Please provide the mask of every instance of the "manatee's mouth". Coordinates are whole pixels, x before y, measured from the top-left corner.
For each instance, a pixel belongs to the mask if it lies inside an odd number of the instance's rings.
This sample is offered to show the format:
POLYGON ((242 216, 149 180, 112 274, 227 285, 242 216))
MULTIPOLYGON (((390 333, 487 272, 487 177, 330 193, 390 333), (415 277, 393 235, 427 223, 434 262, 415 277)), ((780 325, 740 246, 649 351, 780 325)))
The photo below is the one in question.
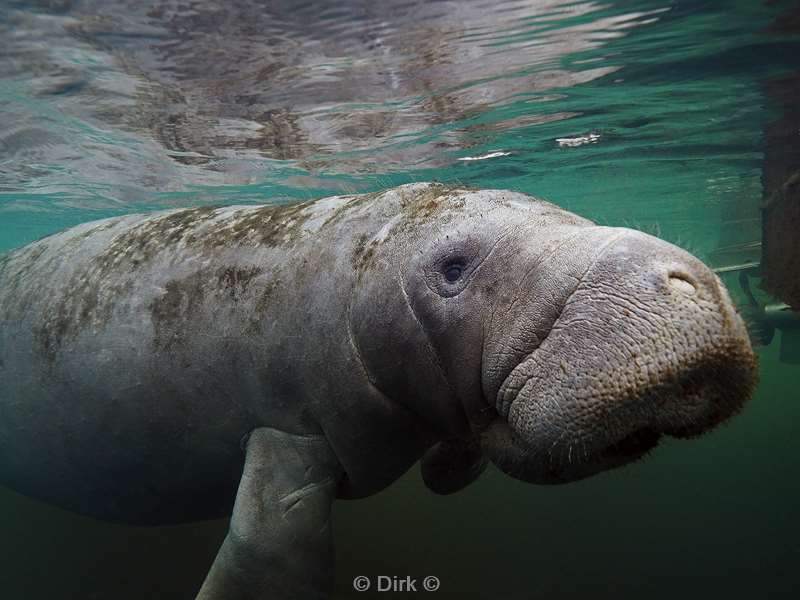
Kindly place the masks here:
POLYGON ((596 458, 603 460, 610 460, 615 461, 623 460, 627 462, 638 459, 646 454, 657 446, 663 434, 650 427, 643 427, 633 432, 619 440, 610 444, 599 452, 597 453, 596 458))
POLYGON ((501 417, 492 422, 483 435, 482 446, 487 455, 498 468, 514 478, 533 483, 548 485, 568 483, 589 477, 599 472, 620 467, 640 460, 656 447, 663 436, 667 434, 651 426, 641 427, 597 449, 591 449, 577 441, 568 442, 559 447, 547 443, 544 447, 530 444, 520 437, 501 417))
POLYGON ((682 365, 680 369, 659 371, 658 382, 628 390, 629 394, 613 397, 590 392, 587 385, 579 384, 566 388, 551 387, 559 394, 532 394, 529 387, 539 374, 526 378, 514 386, 504 384, 501 405, 506 414, 498 413, 508 431, 502 435, 502 428, 495 428, 487 438, 486 452, 499 468, 515 478, 542 484, 555 484, 571 482, 638 461, 655 449, 663 437, 683 439, 695 438, 711 430, 738 412, 750 394, 755 382, 754 364, 747 352, 726 346, 721 359, 700 358, 697 362, 682 365))

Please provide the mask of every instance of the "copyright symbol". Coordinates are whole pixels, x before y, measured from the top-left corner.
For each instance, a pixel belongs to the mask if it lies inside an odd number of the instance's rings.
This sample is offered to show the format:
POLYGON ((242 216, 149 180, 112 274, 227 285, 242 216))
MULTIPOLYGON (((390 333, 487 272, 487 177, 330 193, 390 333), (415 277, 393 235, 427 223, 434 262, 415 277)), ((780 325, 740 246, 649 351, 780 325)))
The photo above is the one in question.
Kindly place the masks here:
POLYGON ((353 586, 356 591, 360 592, 367 591, 370 586, 370 581, 368 577, 364 576, 356 576, 353 581, 353 586))
POLYGON ((438 577, 434 576, 426 576, 423 581, 423 588, 427 591, 431 592, 439 590, 440 585, 440 581, 438 577))

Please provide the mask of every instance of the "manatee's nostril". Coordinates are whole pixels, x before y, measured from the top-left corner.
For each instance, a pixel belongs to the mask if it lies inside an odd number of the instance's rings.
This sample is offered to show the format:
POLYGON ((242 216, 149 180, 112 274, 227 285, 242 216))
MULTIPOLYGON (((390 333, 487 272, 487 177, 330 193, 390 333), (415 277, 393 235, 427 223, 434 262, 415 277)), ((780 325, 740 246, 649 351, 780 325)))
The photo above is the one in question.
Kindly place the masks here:
POLYGON ((673 288, 682 293, 689 295, 694 295, 696 292, 696 288, 694 283, 690 277, 684 273, 674 271, 669 273, 668 278, 668 282, 673 288))

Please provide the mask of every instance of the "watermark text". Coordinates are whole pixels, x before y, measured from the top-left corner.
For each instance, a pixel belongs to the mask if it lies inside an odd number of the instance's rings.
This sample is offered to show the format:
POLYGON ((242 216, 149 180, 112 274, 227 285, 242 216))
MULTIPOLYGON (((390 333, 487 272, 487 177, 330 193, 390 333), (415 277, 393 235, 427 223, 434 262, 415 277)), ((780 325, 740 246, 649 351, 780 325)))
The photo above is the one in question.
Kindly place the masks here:
POLYGON ((360 574, 353 579, 353 588, 359 592, 363 592, 371 590, 379 592, 434 592, 438 590, 441 584, 438 577, 430 575, 420 579, 409 576, 398 576, 380 575, 369 577, 360 574))

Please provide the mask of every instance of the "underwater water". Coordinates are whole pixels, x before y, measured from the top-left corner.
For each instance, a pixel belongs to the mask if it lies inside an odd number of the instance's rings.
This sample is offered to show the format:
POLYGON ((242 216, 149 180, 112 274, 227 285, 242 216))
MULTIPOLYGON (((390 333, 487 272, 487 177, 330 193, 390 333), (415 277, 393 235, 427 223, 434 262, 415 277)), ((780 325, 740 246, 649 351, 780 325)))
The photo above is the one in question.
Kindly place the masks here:
MULTIPOLYGON (((539 196, 602 224, 636 227, 683 246, 717 268, 758 260, 766 128, 781 115, 770 83, 800 71, 797 3, 759 0, 566 2, 561 0, 336 2, 205 2, 62 0, 27 2, 0 0, 0 253, 85 220, 162 208, 235 203, 288 203, 336 193, 367 192, 408 182, 436 180, 484 188, 507 188, 539 196)), ((454 496, 439 498, 426 490, 415 468, 391 488, 366 500, 335 502, 333 522, 337 559, 336 598, 374 597, 352 590, 355 576, 439 577, 438 598, 740 598, 789 596, 795 589, 800 549, 800 443, 798 439, 800 366, 779 360, 780 335, 759 350, 761 383, 755 397, 732 422, 695 441, 666 441, 644 461, 567 486, 541 487, 512 480, 491 467, 476 483, 454 496)), ((224 536, 225 520, 177 527, 141 528, 107 524, 74 515, 0 488, 0 598, 193 598, 224 536)), ((744 301, 735 277, 725 277, 736 300, 744 301)))

